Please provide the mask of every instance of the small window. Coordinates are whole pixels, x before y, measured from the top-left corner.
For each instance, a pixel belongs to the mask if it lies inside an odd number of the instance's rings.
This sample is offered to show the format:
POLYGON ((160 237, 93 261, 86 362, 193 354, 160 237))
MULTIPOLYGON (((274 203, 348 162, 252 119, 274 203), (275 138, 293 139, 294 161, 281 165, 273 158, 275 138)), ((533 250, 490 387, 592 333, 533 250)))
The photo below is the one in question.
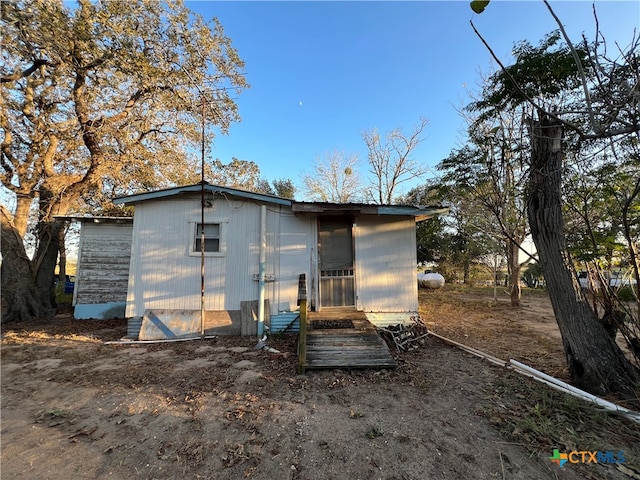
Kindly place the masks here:
POLYGON ((194 245, 194 253, 198 253, 201 252, 203 229, 204 225, 204 249, 205 253, 216 253, 220 252, 220 224, 216 223, 196 223, 196 229, 194 245))

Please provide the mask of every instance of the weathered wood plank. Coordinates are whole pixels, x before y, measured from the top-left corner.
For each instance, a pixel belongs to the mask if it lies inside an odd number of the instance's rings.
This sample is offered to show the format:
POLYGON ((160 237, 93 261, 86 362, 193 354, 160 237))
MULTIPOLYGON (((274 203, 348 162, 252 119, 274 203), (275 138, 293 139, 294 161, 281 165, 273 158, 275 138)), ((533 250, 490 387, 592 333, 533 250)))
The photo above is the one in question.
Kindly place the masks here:
POLYGON ((307 301, 305 297, 300 300, 300 325, 298 345, 298 358, 299 358, 297 370, 297 374, 304 374, 307 364, 307 356, 306 352, 307 338, 307 301))
POLYGON ((307 352, 313 352, 314 354, 325 355, 323 354, 332 355, 354 355, 367 354, 367 352, 373 352, 374 355, 380 348, 379 345, 371 346, 373 345, 365 345, 361 346, 355 345, 326 347, 328 346, 315 347, 307 345, 307 352), (349 351, 345 351, 347 347, 349 351))
MULTIPOLYGON (((258 329, 258 312, 259 302, 257 299, 252 301, 241 301, 241 336, 249 335, 247 336, 257 335, 258 329)), ((264 299, 264 309, 265 317, 263 321, 268 324, 269 323, 270 307, 270 303, 269 299, 264 299)))
POLYGON ((321 369, 344 368, 395 368, 396 366, 395 362, 391 361, 376 361, 378 362, 352 360, 348 362, 316 362, 309 359, 306 365, 306 369, 321 369))
POLYGON ((108 266, 120 266, 128 268, 130 261, 130 257, 115 257, 108 255, 92 255, 90 256, 83 256, 81 259, 84 265, 90 266, 91 265, 96 265, 105 264, 108 266))
POLYGON ((241 301, 241 336, 253 335, 253 336, 257 335, 258 305, 258 301, 241 301))
POLYGON ((377 335, 361 335, 356 333, 352 336, 342 334, 334 336, 328 335, 319 336, 311 335, 308 336, 308 342, 311 342, 319 344, 325 343, 326 344, 334 344, 342 342, 355 343, 364 343, 373 341, 377 341, 377 335))
POLYGON ((334 364, 332 365, 339 364, 345 366, 349 366, 352 364, 359 364, 368 363, 373 364, 382 363, 395 365, 395 361, 390 357, 381 357, 359 356, 351 356, 341 357, 337 356, 325 357, 317 357, 307 356, 307 365, 334 364))
POLYGON ((363 312, 348 311, 313 312, 313 319, 309 321, 309 329, 306 335, 305 348, 306 359, 304 369, 354 368, 393 368, 397 365, 386 344, 366 317, 363 312), (313 329, 313 322, 319 320, 325 325, 328 320, 352 320, 354 328, 330 329, 332 328, 313 329))

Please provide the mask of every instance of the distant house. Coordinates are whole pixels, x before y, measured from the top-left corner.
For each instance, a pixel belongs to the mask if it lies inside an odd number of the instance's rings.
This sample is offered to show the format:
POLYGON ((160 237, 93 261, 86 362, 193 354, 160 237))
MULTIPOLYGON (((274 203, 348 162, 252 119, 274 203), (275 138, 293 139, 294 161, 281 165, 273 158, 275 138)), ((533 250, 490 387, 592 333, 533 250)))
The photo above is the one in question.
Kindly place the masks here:
POLYGON ((407 320, 418 311, 416 272, 416 222, 447 211, 439 207, 428 207, 302 202, 205 183, 138 194, 115 199, 114 204, 135 205, 131 254, 125 314, 129 318, 172 313, 179 318, 193 317, 200 311, 203 287, 207 332, 233 334, 245 333, 242 326, 242 310, 260 299, 266 300, 264 309, 259 309, 261 318, 255 318, 257 333, 262 333, 263 324, 274 332, 291 323, 296 314, 301 285, 312 310, 335 309, 355 309, 365 312, 373 324, 393 324, 407 320), (204 255, 200 252, 204 237, 204 255), (204 278, 201 272, 204 257, 204 278))
POLYGON ((122 318, 125 312, 133 227, 133 217, 61 217, 65 220, 80 222, 80 235, 75 283, 73 294, 74 317, 81 319, 95 318, 100 319, 122 318))

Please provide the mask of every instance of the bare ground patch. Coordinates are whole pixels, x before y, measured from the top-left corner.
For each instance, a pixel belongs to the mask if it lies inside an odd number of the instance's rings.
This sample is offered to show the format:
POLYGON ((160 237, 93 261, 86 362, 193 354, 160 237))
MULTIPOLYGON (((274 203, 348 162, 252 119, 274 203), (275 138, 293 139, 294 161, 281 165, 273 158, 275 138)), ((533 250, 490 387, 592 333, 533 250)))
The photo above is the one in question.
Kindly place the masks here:
MULTIPOLYGON (((638 427, 622 419, 600 413, 430 337, 418 351, 396 354, 398 369, 377 371, 312 371, 303 376, 295 375, 296 336, 272 336, 268 344, 284 353, 279 355, 253 349, 257 339, 237 337, 139 346, 104 345, 103 341, 121 338, 126 332, 125 321, 97 322, 60 319, 35 325, 10 325, 4 328, 2 343, 2 478, 23 479, 112 478, 207 479, 452 479, 631 478, 611 465, 571 465, 560 469, 548 460, 553 448, 615 449, 627 452, 626 467, 638 469, 637 446, 640 442, 638 427), (559 437, 553 423, 560 424, 567 433, 559 437)), ((564 367, 552 335, 539 334, 524 321, 516 322, 513 314, 525 318, 528 306, 514 313, 508 305, 490 305, 486 298, 463 298, 422 292, 423 315, 434 331, 503 358, 515 358, 560 377, 564 367)), ((528 321, 544 323, 532 313, 528 321)))

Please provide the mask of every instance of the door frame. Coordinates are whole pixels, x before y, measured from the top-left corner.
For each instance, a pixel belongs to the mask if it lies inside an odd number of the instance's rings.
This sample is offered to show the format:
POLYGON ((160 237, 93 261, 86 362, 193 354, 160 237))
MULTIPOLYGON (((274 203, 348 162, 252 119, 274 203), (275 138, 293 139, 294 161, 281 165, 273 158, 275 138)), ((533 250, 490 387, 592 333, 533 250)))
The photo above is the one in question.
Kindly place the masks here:
MULTIPOLYGON (((328 309, 337 310, 335 309, 355 310, 357 305, 357 292, 356 287, 357 283, 355 239, 355 218, 347 215, 331 216, 317 216, 317 244, 316 279, 318 288, 317 305, 317 310, 328 309), (332 270, 337 273, 341 271, 350 271, 351 275, 322 275, 323 271, 321 267, 322 257, 322 247, 321 243, 322 223, 331 221, 337 224, 342 224, 348 228, 350 234, 351 244, 351 264, 349 268, 332 270), (325 298, 323 298, 323 284, 326 285, 328 279, 343 279, 342 285, 350 288, 352 292, 352 300, 350 303, 346 302, 342 305, 325 305, 325 298)), ((344 294, 344 287, 341 292, 344 294)))

